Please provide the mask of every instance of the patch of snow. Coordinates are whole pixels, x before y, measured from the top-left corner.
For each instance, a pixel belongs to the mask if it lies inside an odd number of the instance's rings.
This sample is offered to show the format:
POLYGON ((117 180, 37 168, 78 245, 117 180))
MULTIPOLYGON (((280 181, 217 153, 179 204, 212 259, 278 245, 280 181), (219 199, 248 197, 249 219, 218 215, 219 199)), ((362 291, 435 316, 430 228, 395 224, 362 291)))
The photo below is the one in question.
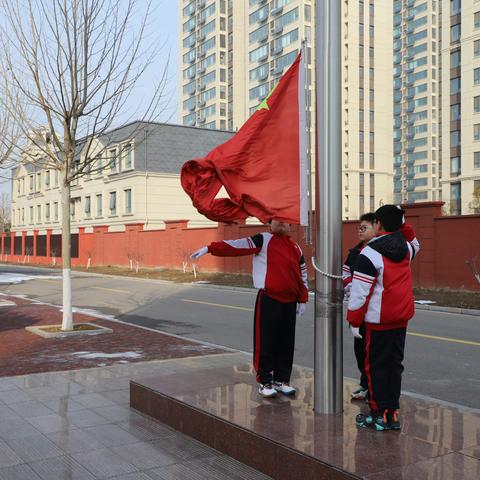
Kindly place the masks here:
POLYGON ((77 352, 71 353, 79 358, 90 359, 96 359, 101 358, 105 359, 116 358, 138 358, 142 357, 142 353, 130 351, 130 352, 106 353, 100 352, 77 352))
POLYGON ((436 301, 426 300, 416 300, 413 302, 418 304, 425 305, 438 303, 436 301))
MULTIPOLYGON (((72 312, 74 313, 78 313, 90 316, 95 318, 109 320, 114 321, 116 320, 114 316, 112 315, 102 313, 92 309, 88 309, 75 307, 72 307, 72 312)), ((60 309, 61 312, 64 309, 60 309)))
POLYGON ((31 280, 54 279, 61 279, 61 276, 37 275, 27 275, 18 273, 0 273, 0 284, 16 284, 31 280))

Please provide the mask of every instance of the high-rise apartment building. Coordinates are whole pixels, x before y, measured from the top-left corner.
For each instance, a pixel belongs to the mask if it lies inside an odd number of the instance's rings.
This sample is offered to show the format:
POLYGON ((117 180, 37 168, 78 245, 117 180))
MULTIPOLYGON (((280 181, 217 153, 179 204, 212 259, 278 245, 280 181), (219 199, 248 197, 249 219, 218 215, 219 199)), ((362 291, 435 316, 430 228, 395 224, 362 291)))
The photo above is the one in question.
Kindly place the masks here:
POLYGON ((343 197, 342 206, 344 219, 357 219, 361 214, 374 210, 383 204, 392 202, 392 168, 393 146, 391 141, 393 124, 392 50, 391 43, 384 39, 392 39, 392 2, 368 0, 349 0, 342 2, 342 82, 343 88, 342 97, 343 197))
POLYGON ((291 64, 297 55, 303 38, 307 38, 311 44, 312 14, 311 0, 182 0, 181 5, 181 116, 183 124, 230 130, 239 128, 253 112, 274 86, 282 74, 291 64))
POLYGON ((456 215, 463 214, 480 213, 480 2, 476 0, 442 0, 442 167, 442 195, 447 213, 456 215))
POLYGON ((228 84, 227 77, 229 69, 228 54, 228 37, 232 31, 228 23, 231 16, 231 7, 226 0, 184 0, 180 3, 181 13, 180 18, 181 46, 181 90, 180 95, 182 124, 190 126, 200 126, 216 129, 227 129, 229 116, 227 111, 228 105, 227 90, 228 84))
POLYGON ((440 2, 433 0, 424 1, 406 0, 393 0, 393 58, 394 68, 393 72, 394 92, 393 98, 394 132, 393 142, 394 154, 393 160, 394 174, 394 203, 410 203, 420 201, 432 201, 440 199, 440 154, 441 150, 440 59, 440 2))
MULTIPOLYGON (((181 116, 183 124, 214 128, 234 130, 240 127, 255 110, 297 56, 303 38, 307 39, 309 59, 314 56, 314 4, 313 0, 182 0, 181 5, 181 116)), ((393 125, 392 44, 384 40, 392 38, 392 3, 375 0, 342 0, 342 40, 343 44, 342 91, 343 192, 343 216, 347 219, 356 219, 360 215, 392 200, 393 181, 392 162, 393 155, 392 134, 393 125)), ((310 103, 314 101, 314 65, 310 60, 308 68, 310 103)), ((315 134, 312 130, 312 150, 315 142, 315 134)))

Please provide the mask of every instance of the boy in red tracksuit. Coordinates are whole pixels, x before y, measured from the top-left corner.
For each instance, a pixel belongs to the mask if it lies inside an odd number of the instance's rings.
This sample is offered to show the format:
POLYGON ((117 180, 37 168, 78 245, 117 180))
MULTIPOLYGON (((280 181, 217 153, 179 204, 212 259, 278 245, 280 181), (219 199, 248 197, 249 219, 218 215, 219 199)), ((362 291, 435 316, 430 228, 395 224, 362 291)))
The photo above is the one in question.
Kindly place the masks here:
POLYGON ((375 221, 374 226, 376 237, 369 242, 358 256, 355 266, 348 306, 347 318, 354 336, 358 336, 360 324, 365 323, 365 371, 368 380, 370 413, 357 415, 356 422, 359 427, 371 427, 378 431, 401 428, 398 416, 404 349, 407 324, 414 314, 414 304, 410 264, 419 250, 419 244, 411 227, 405 224, 403 219, 404 211, 394 205, 384 205, 375 212, 375 221))
POLYGON ((256 301, 254 319, 254 364, 259 384, 258 393, 265 397, 275 397, 278 391, 286 395, 295 395, 296 389, 289 385, 293 362, 295 338, 296 312, 300 315, 304 314, 308 297, 307 270, 301 249, 288 235, 291 225, 273 218, 270 222, 271 233, 266 232, 242 239, 215 242, 194 252, 190 257, 195 260, 207 253, 217 256, 230 256, 253 255, 253 284, 259 290, 256 301))

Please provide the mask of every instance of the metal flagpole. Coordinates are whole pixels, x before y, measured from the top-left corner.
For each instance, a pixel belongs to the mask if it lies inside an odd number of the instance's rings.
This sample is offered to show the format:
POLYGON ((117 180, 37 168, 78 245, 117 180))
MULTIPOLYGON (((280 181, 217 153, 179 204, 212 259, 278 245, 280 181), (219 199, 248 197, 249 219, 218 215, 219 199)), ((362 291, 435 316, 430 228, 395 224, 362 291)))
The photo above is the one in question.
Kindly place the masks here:
POLYGON ((303 38, 301 46, 302 58, 304 67, 303 76, 304 82, 305 114, 306 146, 307 168, 307 183, 306 183, 308 202, 308 224, 305 228, 305 243, 310 246, 313 242, 313 233, 312 229, 313 219, 312 196, 312 170, 311 139, 311 112, 309 72, 309 62, 307 44, 307 38, 303 38))
POLYGON ((315 33, 316 51, 316 119, 317 135, 316 182, 316 260, 312 259, 316 270, 315 315, 314 408, 317 413, 340 414, 343 409, 343 372, 342 343, 343 291, 341 281, 342 230, 341 205, 341 26, 341 2, 337 0, 322 0, 316 2, 316 29, 315 33))

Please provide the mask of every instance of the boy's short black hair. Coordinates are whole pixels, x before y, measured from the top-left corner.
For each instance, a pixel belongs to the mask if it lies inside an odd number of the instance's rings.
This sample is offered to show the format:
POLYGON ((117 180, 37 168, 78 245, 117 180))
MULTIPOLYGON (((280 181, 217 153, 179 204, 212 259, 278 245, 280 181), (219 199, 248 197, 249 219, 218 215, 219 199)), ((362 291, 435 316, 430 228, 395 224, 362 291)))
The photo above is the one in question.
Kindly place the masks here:
POLYGON ((405 212, 401 209, 394 205, 384 205, 375 211, 375 220, 381 224, 386 232, 395 232, 399 230, 402 225, 402 219, 405 212))
POLYGON ((376 216, 375 218, 375 213, 366 213, 360 216, 360 222, 364 221, 369 223, 372 224, 375 222, 376 216))

